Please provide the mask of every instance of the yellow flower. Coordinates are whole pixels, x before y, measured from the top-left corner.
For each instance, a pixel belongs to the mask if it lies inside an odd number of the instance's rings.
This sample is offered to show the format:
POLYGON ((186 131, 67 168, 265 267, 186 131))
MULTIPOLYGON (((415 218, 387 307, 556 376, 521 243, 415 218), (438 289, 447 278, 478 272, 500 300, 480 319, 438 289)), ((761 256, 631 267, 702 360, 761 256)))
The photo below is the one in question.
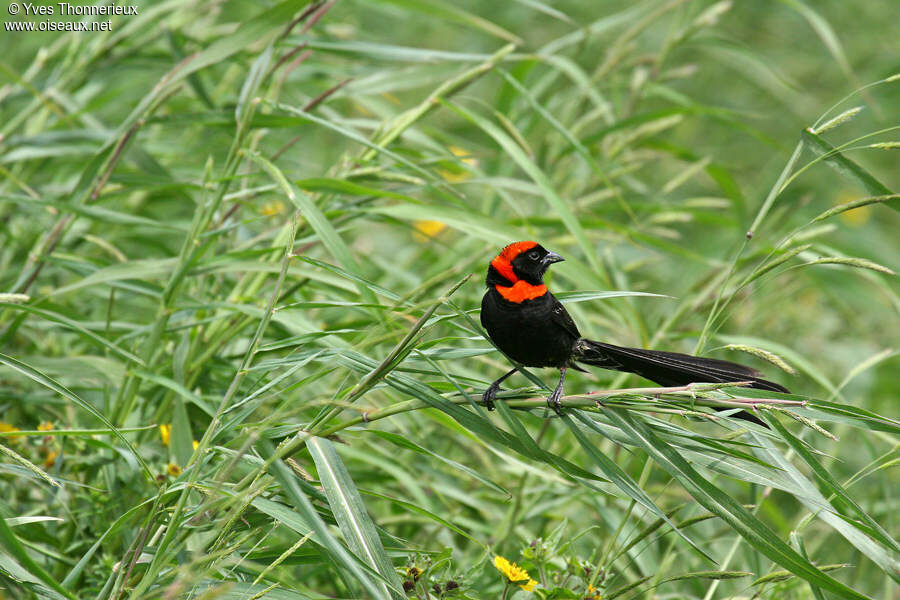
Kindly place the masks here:
POLYGON ((49 451, 43 463, 44 467, 49 468, 55 466, 55 461, 59 453, 55 451, 49 451))
POLYGON ((417 220, 414 224, 416 232, 416 239, 421 242, 427 241, 429 239, 435 237, 447 227, 445 223, 435 220, 417 220))
POLYGON ((264 216, 274 216, 279 214, 284 211, 285 205, 280 201, 272 201, 274 202, 269 202, 263 205, 261 211, 264 216))
MULTIPOLYGON (((20 431, 20 429, 6 422, 0 421, 0 433, 12 433, 20 431)), ((9 436, 9 444, 16 444, 20 442, 19 436, 9 436)))
POLYGON ((162 442, 165 446, 169 446, 170 442, 171 424, 159 424, 160 435, 162 442))
MULTIPOLYGON (((457 165, 453 165, 450 170, 442 169, 437 172, 447 181, 451 183, 458 183, 466 180, 471 177, 470 171, 457 165)), ((467 150, 454 146, 449 146, 448 149, 453 155, 460 158, 460 162, 466 165, 473 167, 478 165, 477 159, 473 158, 467 150)))
POLYGON ((182 468, 178 465, 174 463, 169 463, 166 468, 168 475, 174 477, 178 477, 182 472, 182 468))
POLYGON ((528 572, 514 563, 510 563, 506 558, 498 555, 494 559, 493 563, 496 569, 502 573, 510 583, 519 584, 522 589, 526 591, 532 591, 538 582, 530 578, 528 572))
POLYGON ((54 426, 52 422, 48 421, 43 421, 38 425, 37 429, 40 431, 50 431, 54 429, 54 426))
POLYGON ((584 600, 601 600, 602 597, 598 589, 593 586, 589 584, 587 587, 586 594, 584 600))
POLYGON ((195 452, 199 445, 199 441, 195 440, 194 439, 192 443, 193 447, 193 450, 195 450, 195 452))
MULTIPOLYGON (((838 216, 845 224, 852 226, 860 226, 869 221, 872 215, 872 205, 866 205, 840 213, 838 216)), ((842 204, 857 199, 860 195, 850 190, 843 190, 837 197, 836 204, 842 204)))

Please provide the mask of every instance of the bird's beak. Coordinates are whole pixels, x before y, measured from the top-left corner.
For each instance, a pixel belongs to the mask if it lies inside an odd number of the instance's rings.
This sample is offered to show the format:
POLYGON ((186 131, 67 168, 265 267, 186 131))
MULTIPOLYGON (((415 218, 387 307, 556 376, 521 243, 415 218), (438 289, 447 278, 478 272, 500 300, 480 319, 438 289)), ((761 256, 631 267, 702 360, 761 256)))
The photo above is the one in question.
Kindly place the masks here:
POLYGON ((558 254, 553 252, 549 252, 543 259, 542 261, 544 265, 549 265, 554 263, 561 262, 565 260, 563 257, 558 254))

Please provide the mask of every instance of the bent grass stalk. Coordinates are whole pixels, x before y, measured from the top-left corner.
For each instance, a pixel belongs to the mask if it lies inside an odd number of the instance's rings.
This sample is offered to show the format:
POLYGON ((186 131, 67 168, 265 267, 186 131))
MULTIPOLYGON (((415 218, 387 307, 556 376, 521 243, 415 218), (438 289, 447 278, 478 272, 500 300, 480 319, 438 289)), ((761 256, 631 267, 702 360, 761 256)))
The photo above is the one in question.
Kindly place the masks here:
MULTIPOLYGON (((669 408, 655 406, 653 402, 663 399, 688 403, 695 405, 722 408, 759 408, 771 406, 792 406, 801 407, 806 405, 806 401, 783 399, 741 398, 737 397, 721 398, 701 397, 702 391, 697 390, 716 390, 726 387, 733 387, 745 385, 749 382, 734 382, 732 383, 676 386, 672 387, 630 388, 607 390, 565 396, 561 398, 562 408, 591 408, 603 403, 603 399, 642 400, 647 402, 646 406, 616 406, 628 410, 640 410, 672 412, 669 408)), ((304 437, 310 436, 325 437, 356 425, 368 423, 405 412, 429 408, 429 404, 416 399, 399 402, 387 407, 363 412, 360 416, 330 427, 324 427, 313 432, 304 432, 304 437)), ((546 408, 546 397, 536 397, 521 399, 505 398, 508 394, 499 394, 497 400, 505 403, 509 408, 526 410, 546 408)), ((470 404, 471 400, 464 397, 446 399, 451 403, 462 405, 470 404)), ((483 404, 479 397, 477 403, 483 404)))

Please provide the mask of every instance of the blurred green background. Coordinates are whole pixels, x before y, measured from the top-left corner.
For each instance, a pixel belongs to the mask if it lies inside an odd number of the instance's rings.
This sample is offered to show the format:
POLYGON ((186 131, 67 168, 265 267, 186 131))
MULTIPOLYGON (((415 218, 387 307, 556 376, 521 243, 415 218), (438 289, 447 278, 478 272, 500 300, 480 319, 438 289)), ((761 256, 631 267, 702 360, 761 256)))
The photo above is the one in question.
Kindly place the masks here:
MULTIPOLYGON (((632 291, 671 296, 597 298, 568 305, 584 336, 620 344, 701 353, 753 365, 798 394, 897 418, 898 376, 898 199, 892 196, 809 223, 834 205, 888 195, 900 186, 897 152, 900 82, 896 20, 893 3, 799 2, 446 2, 439 0, 340 1, 323 3, 187 2, 134 3, 140 15, 114 18, 109 33, 1 33, 0 45, 0 295, 0 327, 0 435, 0 509, 10 525, 0 555, 9 597, 189 597, 206 589, 210 597, 375 597, 379 592, 310 524, 314 513, 324 518, 336 541, 360 556, 335 506, 321 472, 336 456, 297 445, 286 472, 261 466, 275 442, 303 431, 338 434, 334 445, 376 526, 379 543, 406 581, 405 564, 427 569, 416 594, 436 582, 446 597, 499 598, 505 587, 489 562, 495 552, 527 565, 545 597, 587 597, 589 583, 608 597, 819 598, 823 592, 795 577, 754 584, 756 578, 782 568, 717 518, 685 530, 723 568, 754 574, 727 582, 694 575, 652 590, 656 578, 712 568, 668 528, 640 536, 656 517, 609 483, 597 493, 564 469, 485 438, 481 426, 514 427, 495 413, 467 424, 432 405, 371 422, 347 423, 429 393, 445 399, 474 398, 509 366, 475 326, 486 264, 506 242, 532 238, 567 257, 548 279, 553 292, 632 291), (540 537, 550 550, 542 559, 526 548, 540 537), (442 294, 472 272, 448 303, 442 294), (126 430, 121 439, 107 434, 110 423, 126 430), (298 492, 313 500, 304 514, 298 492)), ((770 489, 746 469, 763 438, 741 437, 729 427, 635 408, 654 431, 686 440, 686 429, 723 442, 727 450, 676 445, 702 473, 818 565, 847 564, 832 575, 869 597, 897 598, 897 557, 889 542, 856 543, 810 512, 797 489, 770 489)), ((839 439, 783 418, 870 517, 896 537, 896 429, 800 408, 839 439)), ((591 440, 666 511, 690 500, 679 479, 624 440, 590 431, 591 440)), ((538 410, 515 413, 548 454, 597 472, 570 430, 538 410)), ((638 378, 600 371, 568 377, 567 393, 648 384, 638 378)), ((828 498, 835 489, 815 478, 777 434, 773 442, 828 498)), ((521 376, 506 382, 519 399, 546 393, 521 376)), ((681 508, 678 520, 705 514, 696 504, 681 508)), ((765 476, 784 476, 758 453, 765 476)))

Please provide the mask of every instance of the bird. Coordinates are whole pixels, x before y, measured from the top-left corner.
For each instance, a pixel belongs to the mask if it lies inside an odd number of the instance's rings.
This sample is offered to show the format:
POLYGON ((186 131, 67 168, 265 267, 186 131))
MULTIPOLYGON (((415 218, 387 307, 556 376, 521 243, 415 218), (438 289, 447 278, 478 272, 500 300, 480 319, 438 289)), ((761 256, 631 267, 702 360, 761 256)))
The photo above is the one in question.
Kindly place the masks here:
MULTIPOLYGON (((480 320, 491 341, 518 365, 491 384, 482 396, 482 403, 491 411, 502 382, 523 367, 548 367, 559 369, 559 382, 547 399, 547 405, 559 414, 567 369, 586 371, 578 365, 588 365, 610 370, 633 373, 664 386, 679 386, 703 382, 748 382, 749 387, 783 393, 790 393, 787 388, 762 378, 762 374, 751 368, 727 361, 672 352, 618 346, 584 338, 568 312, 547 288, 542 278, 552 264, 564 261, 563 257, 533 241, 519 241, 507 245, 489 264, 485 281, 487 290, 482 299, 480 320)), ((760 424, 759 419, 747 413, 735 415, 760 424)))

